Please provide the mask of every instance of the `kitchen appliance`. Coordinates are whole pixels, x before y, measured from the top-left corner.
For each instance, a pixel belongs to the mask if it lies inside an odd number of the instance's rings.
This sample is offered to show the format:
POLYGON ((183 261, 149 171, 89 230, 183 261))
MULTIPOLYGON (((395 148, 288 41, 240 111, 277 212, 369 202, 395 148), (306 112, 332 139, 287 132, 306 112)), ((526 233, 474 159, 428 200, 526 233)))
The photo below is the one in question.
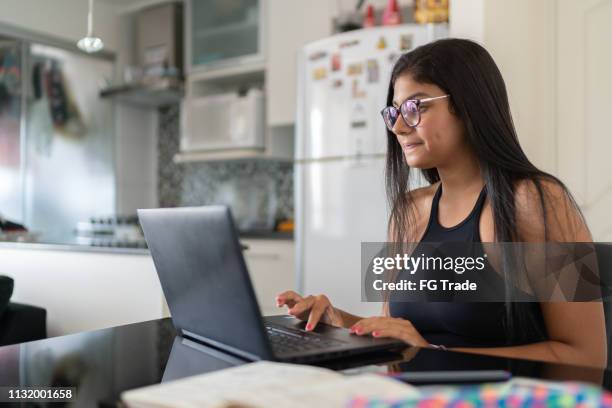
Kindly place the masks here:
POLYGON ((364 315, 380 314, 381 304, 361 302, 361 242, 385 242, 388 216, 385 188, 384 171, 387 135, 380 111, 386 104, 386 96, 392 66, 401 54, 418 46, 448 36, 448 25, 406 25, 372 28, 344 33, 306 45, 299 54, 298 77, 298 103, 295 178, 297 288, 301 293, 312 294, 325 293, 335 305, 351 312, 364 315))
POLYGON ((136 215, 131 215, 127 216, 92 217, 87 221, 78 222, 74 231, 75 235, 75 242, 79 245, 83 245, 99 247, 128 248, 146 248, 146 243, 136 215))
POLYGON ((182 126, 180 145, 181 152, 196 151, 204 151, 224 149, 264 149, 264 121, 265 117, 263 91, 252 87, 243 95, 236 93, 227 93, 187 98, 182 102, 181 116, 182 126))

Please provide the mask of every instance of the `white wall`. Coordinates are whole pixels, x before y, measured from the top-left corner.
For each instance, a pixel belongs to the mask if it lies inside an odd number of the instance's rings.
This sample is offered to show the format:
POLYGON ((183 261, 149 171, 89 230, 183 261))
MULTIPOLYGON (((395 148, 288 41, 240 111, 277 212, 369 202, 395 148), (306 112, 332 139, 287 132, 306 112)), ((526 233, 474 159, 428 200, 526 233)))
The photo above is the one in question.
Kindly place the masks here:
POLYGON ((122 103, 117 103, 115 112, 116 124, 115 163, 116 185, 116 210, 118 215, 135 215, 138 208, 152 208, 158 206, 157 187, 157 165, 158 115, 156 109, 137 107, 122 103))
POLYGON ((555 77, 557 68, 555 23, 556 15, 556 0, 515 0, 511 1, 487 1, 485 7, 484 42, 499 66, 507 85, 512 111, 520 141, 528 156, 539 168, 556 173, 556 116, 555 112, 556 98, 556 81, 555 77))
POLYGON ((515 0, 511 1, 493 0, 457 0, 450 2, 450 28, 451 36, 472 39, 484 45, 494 58, 504 78, 509 95, 511 110, 520 141, 529 158, 539 167, 546 171, 557 173, 556 154, 556 115, 555 111, 556 97, 556 34, 555 30, 556 0, 515 0))
POLYGON ((483 43, 484 38, 484 6, 485 0, 460 0, 458 1, 451 1, 449 5, 450 21, 450 37, 467 38, 483 43))
MULTIPOLYGON (((0 23, 4 23, 17 26, 21 28, 56 37, 76 43, 86 32, 86 28, 88 4, 88 0, 0 0, 0 23)), ((94 8, 94 32, 101 37, 105 44, 107 49, 112 51, 116 50, 118 45, 117 30, 117 20, 114 6, 97 1, 94 8)))

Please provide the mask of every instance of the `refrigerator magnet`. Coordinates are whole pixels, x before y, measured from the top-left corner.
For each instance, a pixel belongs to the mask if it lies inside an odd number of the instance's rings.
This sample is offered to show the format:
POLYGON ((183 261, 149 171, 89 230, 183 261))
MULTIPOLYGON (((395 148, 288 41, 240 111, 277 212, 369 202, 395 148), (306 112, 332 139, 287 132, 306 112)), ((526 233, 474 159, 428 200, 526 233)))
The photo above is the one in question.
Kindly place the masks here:
POLYGON ((332 71, 340 71, 341 69, 341 55, 340 53, 336 53, 332 55, 331 60, 331 67, 332 71))
POLYGON ((390 64, 395 64, 395 63, 398 59, 399 58, 399 54, 397 53, 392 53, 388 55, 388 60, 390 64))
POLYGON ((387 46, 387 42, 384 36, 381 36, 377 43, 377 49, 382 50, 386 48, 387 46))
POLYGON ((366 94, 365 90, 361 88, 358 80, 354 78, 352 85, 352 97, 355 98, 362 98, 366 96, 366 94))
POLYGON ((353 40, 345 41, 339 44, 340 49, 341 48, 344 48, 357 45, 359 44, 359 40, 355 39, 353 40))
POLYGON ((367 127, 367 118, 366 111, 363 105, 358 101, 353 107, 350 116, 350 127, 354 129, 367 127))
POLYGON ((368 83, 374 83, 379 81, 379 65, 377 60, 375 59, 369 59, 366 64, 367 75, 367 79, 368 83))
POLYGON ((327 56, 327 52, 323 51, 318 51, 313 53, 308 57, 310 61, 316 61, 321 59, 327 56))
POLYGON ((402 34, 400 37, 400 49, 401 51, 405 51, 413 48, 413 38, 412 34, 402 34))
POLYGON ((320 67, 313 70, 313 79, 316 80, 320 80, 326 78, 327 74, 327 71, 325 67, 320 67))
POLYGON ((355 75, 359 75, 361 74, 363 70, 363 66, 362 63, 354 63, 349 65, 347 69, 347 75, 351 76, 355 75))
POLYGON ((354 129, 359 128, 363 128, 367 127, 367 122, 364 120, 354 120, 350 122, 350 127, 354 129))
POLYGON ((343 80, 339 78, 333 80, 332 85, 333 88, 341 88, 343 84, 343 80))

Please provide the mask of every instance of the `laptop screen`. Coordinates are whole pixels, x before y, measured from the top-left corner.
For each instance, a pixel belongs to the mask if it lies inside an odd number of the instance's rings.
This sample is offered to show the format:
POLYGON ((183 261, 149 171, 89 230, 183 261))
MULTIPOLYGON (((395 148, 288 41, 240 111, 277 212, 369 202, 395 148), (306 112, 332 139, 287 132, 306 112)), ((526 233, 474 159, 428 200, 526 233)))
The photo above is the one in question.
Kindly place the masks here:
POLYGON ((271 353, 258 305, 241 249, 229 208, 224 206, 205 206, 138 210, 139 219, 149 248, 176 328, 186 334, 213 345, 251 359, 261 358, 266 359, 271 358, 271 353))

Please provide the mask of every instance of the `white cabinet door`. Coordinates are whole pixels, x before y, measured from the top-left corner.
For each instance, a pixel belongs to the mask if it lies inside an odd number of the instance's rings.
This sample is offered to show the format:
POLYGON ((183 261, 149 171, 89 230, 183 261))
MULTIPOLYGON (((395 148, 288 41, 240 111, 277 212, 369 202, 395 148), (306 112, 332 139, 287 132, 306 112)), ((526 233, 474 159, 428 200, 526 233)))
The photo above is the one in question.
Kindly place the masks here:
POLYGON ((334 2, 327 0, 294 1, 280 0, 268 0, 267 5, 268 18, 267 47, 267 122, 269 126, 286 125, 293 124, 295 120, 297 98, 296 93, 297 83, 296 66, 298 50, 304 45, 309 42, 332 35, 332 18, 334 2))
POLYGON ((185 39, 186 67, 189 74, 228 67, 238 64, 253 63, 263 61, 264 57, 264 41, 262 19, 265 13, 263 3, 259 0, 239 0, 222 2, 215 0, 187 0, 185 6, 185 39))
POLYGON ((254 287, 262 315, 285 314, 285 309, 276 308, 275 299, 276 295, 286 290, 295 290, 294 242, 290 240, 248 239, 241 239, 242 243, 249 247, 244 252, 245 259, 254 287))

